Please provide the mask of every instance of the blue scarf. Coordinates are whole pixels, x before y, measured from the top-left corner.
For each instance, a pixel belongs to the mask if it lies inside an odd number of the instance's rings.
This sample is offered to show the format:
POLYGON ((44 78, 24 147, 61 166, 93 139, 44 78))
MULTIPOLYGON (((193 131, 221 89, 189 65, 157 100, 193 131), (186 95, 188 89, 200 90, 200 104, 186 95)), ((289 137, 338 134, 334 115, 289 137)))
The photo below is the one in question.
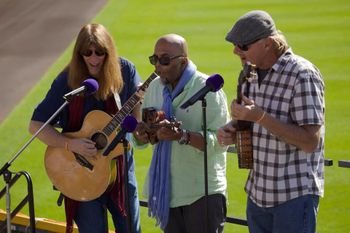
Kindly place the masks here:
MULTIPOLYGON (((172 141, 158 141, 160 142, 154 147, 152 160, 149 171, 149 190, 148 203, 149 207, 148 216, 156 218, 156 225, 160 225, 160 229, 164 230, 167 224, 169 215, 170 195, 170 167, 171 151, 172 141)), ((162 108, 165 113, 168 120, 173 119, 172 101, 183 91, 184 87, 192 77, 196 71, 196 67, 190 60, 173 92, 166 85, 163 90, 163 104, 162 108)))

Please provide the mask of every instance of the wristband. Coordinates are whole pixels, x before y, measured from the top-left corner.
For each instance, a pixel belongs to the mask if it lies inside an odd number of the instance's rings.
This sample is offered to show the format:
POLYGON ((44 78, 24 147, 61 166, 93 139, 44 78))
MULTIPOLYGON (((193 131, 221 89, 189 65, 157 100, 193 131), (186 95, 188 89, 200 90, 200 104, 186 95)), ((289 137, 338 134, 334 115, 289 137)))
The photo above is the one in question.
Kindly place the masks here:
POLYGON ((178 143, 182 145, 186 145, 190 142, 190 138, 189 131, 188 131, 184 129, 182 131, 182 135, 180 139, 179 138, 178 143))
POLYGON ((265 116, 266 112, 264 110, 262 116, 255 122, 257 123, 261 122, 261 121, 265 116))

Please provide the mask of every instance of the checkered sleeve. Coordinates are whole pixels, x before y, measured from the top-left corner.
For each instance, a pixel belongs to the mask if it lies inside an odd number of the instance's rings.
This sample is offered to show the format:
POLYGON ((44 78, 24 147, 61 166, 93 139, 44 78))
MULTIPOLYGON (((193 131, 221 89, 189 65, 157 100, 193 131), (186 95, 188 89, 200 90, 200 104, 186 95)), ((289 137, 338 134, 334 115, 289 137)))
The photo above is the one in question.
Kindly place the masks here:
POLYGON ((296 82, 294 88, 293 98, 291 100, 291 106, 290 110, 292 119, 299 125, 320 125, 324 124, 324 113, 325 109, 324 96, 324 84, 320 74, 318 70, 314 67, 308 68, 301 69, 297 76, 296 82))

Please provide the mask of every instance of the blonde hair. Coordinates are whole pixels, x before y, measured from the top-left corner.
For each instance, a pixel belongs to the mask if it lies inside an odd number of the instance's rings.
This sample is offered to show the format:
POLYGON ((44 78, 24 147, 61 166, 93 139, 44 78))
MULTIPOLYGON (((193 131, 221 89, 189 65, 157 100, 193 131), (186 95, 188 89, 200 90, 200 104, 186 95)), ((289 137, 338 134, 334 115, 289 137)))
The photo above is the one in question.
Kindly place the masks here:
POLYGON ((72 58, 68 66, 69 70, 68 77, 68 84, 70 88, 74 89, 79 87, 84 80, 88 78, 89 72, 82 55, 81 54, 82 51, 88 50, 91 45, 95 46, 96 50, 105 51, 105 57, 103 66, 98 77, 96 77, 99 84, 99 89, 95 95, 97 99, 105 100, 115 92, 120 92, 123 86, 123 81, 120 69, 119 57, 114 46, 114 41, 104 26, 100 24, 88 24, 83 26, 78 35, 74 48, 72 58))
POLYGON ((289 46, 285 37, 282 33, 282 32, 278 30, 278 33, 275 35, 270 36, 270 37, 273 41, 273 49, 275 53, 278 57, 286 51, 289 47, 289 46))

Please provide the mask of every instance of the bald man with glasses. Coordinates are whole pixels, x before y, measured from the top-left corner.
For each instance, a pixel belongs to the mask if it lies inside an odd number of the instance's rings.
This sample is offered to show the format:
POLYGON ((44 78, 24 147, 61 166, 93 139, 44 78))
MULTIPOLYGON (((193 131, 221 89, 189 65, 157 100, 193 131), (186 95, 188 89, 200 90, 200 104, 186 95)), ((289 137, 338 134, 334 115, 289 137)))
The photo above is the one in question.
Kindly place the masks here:
MULTIPOLYGON (((168 34, 159 38, 155 45, 153 55, 149 59, 159 77, 152 82, 146 92, 141 108, 146 109, 151 108, 165 113, 166 118, 159 122, 160 126, 156 133, 157 139, 153 147, 153 155, 145 185, 144 191, 149 203, 149 215, 157 220, 157 223, 164 232, 171 233, 223 232, 226 213, 226 148, 217 143, 216 133, 217 129, 229 120, 226 96, 222 90, 206 94, 207 108, 208 177, 208 222, 204 213, 205 203, 204 167, 203 160, 204 141, 202 129, 202 107, 200 101, 185 109, 180 109, 181 105, 199 90, 205 86, 208 76, 198 71, 196 66, 188 57, 188 47, 184 38, 175 34, 168 34), (180 126, 169 126, 175 121, 180 122, 180 126)), ((134 146, 142 148, 151 143, 145 122, 140 122, 134 133, 134 146)))

